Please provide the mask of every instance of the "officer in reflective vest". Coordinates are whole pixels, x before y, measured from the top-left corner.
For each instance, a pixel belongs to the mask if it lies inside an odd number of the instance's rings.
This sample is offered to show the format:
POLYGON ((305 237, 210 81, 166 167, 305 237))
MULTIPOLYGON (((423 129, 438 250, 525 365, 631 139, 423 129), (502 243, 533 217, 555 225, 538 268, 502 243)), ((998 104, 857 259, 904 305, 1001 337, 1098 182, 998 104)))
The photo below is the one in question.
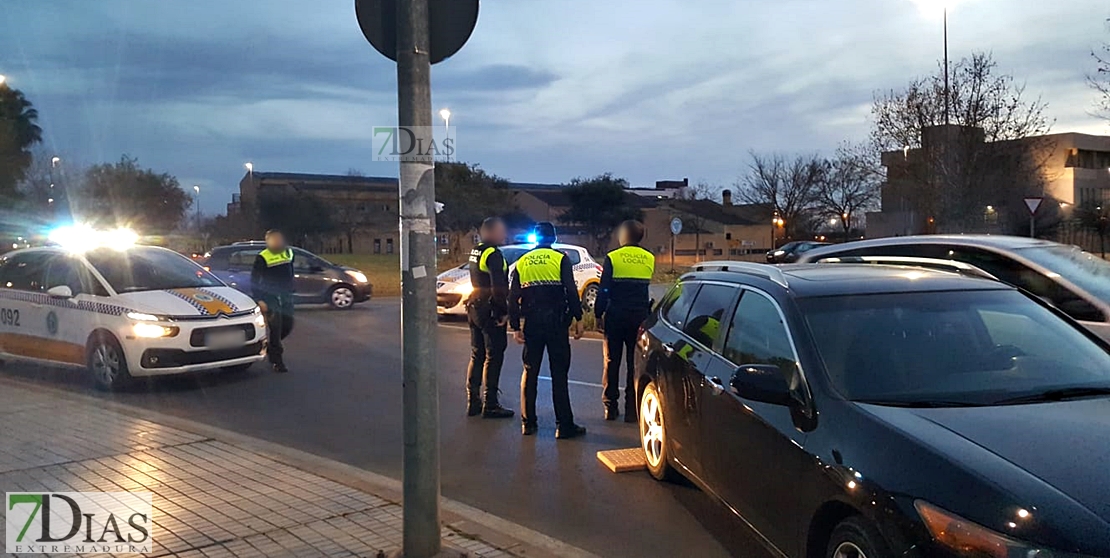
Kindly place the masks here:
POLYGON ((251 275, 251 286, 252 294, 265 315, 268 328, 268 356, 274 372, 288 372, 283 357, 284 350, 283 341, 293 329, 294 322, 293 309, 294 280, 293 263, 293 250, 287 246, 283 234, 277 230, 269 230, 265 236, 267 247, 256 256, 251 275))
POLYGON ((499 403, 499 383, 507 342, 508 287, 507 264, 498 246, 504 244, 506 237, 505 225, 499 218, 494 217, 485 219, 480 227, 481 243, 474 247, 469 258, 469 271, 472 288, 466 306, 471 339, 471 356, 467 373, 468 417, 481 414, 483 418, 508 418, 513 416, 513 411, 505 408, 499 403))
POLYGON ((582 308, 569 259, 551 247, 556 240, 555 228, 551 223, 541 222, 536 225, 535 232, 538 246, 519 258, 512 275, 509 297, 509 327, 513 330, 515 340, 523 345, 523 373, 521 382, 522 418, 523 435, 533 435, 537 430, 536 400, 538 379, 544 351, 548 351, 553 403, 556 420, 556 439, 566 439, 583 435, 587 430, 574 422, 569 393, 568 378, 571 356, 568 329, 573 323, 575 340, 582 336, 582 308), (521 317, 525 321, 521 330, 521 317))
POLYGON ((642 223, 630 220, 620 224, 618 236, 621 247, 610 252, 604 260, 600 288, 594 309, 595 314, 604 331, 605 337, 604 351, 605 367, 602 380, 603 388, 603 401, 606 420, 616 420, 619 415, 620 371, 623 355, 626 361, 625 388, 625 421, 635 423, 637 419, 637 404, 634 383, 634 350, 639 327, 647 317, 650 305, 649 286, 654 273, 654 254, 638 246, 644 235, 644 227, 642 223))

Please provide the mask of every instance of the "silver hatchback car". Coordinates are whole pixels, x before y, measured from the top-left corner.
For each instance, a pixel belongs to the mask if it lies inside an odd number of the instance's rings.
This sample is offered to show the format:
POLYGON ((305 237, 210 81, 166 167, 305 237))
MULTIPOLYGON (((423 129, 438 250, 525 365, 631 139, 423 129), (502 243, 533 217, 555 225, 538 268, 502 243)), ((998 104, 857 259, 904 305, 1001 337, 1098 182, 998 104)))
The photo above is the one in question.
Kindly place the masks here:
POLYGON ((1082 324, 1102 338, 1110 341, 1110 263, 1077 247, 1031 238, 989 235, 925 235, 873 239, 818 248, 802 255, 798 262, 818 262, 835 258, 881 256, 954 260, 974 266, 1001 280, 1037 295, 1082 324))

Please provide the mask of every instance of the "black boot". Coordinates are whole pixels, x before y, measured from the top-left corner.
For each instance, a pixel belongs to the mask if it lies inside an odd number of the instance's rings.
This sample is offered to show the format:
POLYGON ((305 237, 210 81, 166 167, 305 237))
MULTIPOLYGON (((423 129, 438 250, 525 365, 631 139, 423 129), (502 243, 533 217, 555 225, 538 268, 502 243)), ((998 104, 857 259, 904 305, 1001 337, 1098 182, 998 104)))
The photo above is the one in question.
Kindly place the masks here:
POLYGON ((620 414, 616 405, 606 405, 605 410, 604 417, 606 421, 614 421, 618 418, 620 414))
POLYGON ((522 423, 522 435, 527 436, 533 435, 537 432, 538 428, 537 424, 533 423, 522 423))
POLYGON ((482 413, 482 406, 481 401, 473 399, 468 399, 467 410, 467 416, 470 417, 476 416, 482 413))
POLYGON ((557 426, 555 435, 556 439, 569 439, 584 435, 586 432, 586 428, 576 424, 572 424, 568 425, 563 425, 557 426))
POLYGON ((272 362, 272 370, 276 373, 285 373, 289 371, 289 370, 286 366, 282 360, 276 360, 272 362))
POLYGON ((488 403, 482 411, 482 418, 493 419, 511 418, 515 412, 502 406, 498 403, 494 403, 491 405, 488 403))

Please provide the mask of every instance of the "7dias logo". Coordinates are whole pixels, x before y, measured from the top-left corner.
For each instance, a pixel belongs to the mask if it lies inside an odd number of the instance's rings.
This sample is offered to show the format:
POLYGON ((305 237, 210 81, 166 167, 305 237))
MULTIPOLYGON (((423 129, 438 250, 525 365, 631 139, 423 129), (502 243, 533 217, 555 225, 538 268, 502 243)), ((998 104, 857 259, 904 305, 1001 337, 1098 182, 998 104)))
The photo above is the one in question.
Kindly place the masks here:
POLYGON ((457 161, 455 127, 416 127, 374 126, 372 130, 373 161, 388 161, 423 162, 428 163, 457 161))
POLYGON ((68 554, 103 553, 120 554, 152 552, 152 495, 148 492, 91 492, 87 493, 67 492, 46 493, 6 493, 6 522, 5 529, 7 554, 43 554, 64 553, 68 554))

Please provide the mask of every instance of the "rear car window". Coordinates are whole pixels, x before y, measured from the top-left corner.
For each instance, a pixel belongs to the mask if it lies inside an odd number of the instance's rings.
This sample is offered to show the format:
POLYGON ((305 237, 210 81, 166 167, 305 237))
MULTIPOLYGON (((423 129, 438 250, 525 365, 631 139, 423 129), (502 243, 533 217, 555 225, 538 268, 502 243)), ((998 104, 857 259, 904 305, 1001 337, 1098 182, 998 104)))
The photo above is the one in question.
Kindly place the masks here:
POLYGON ((578 265, 581 261, 581 257, 580 253, 576 250, 572 249, 560 249, 559 252, 563 253, 570 261, 571 265, 578 265))
POLYGON ((694 283, 679 283, 668 293, 667 298, 662 304, 662 315, 666 321, 677 328, 682 329, 684 325, 695 295, 700 284, 694 283))
POLYGON ((706 347, 713 348, 718 338, 722 323, 725 319, 725 313, 731 306, 739 289, 730 286, 710 284, 703 286, 698 292, 691 307, 688 317, 682 328, 686 334, 706 347))

